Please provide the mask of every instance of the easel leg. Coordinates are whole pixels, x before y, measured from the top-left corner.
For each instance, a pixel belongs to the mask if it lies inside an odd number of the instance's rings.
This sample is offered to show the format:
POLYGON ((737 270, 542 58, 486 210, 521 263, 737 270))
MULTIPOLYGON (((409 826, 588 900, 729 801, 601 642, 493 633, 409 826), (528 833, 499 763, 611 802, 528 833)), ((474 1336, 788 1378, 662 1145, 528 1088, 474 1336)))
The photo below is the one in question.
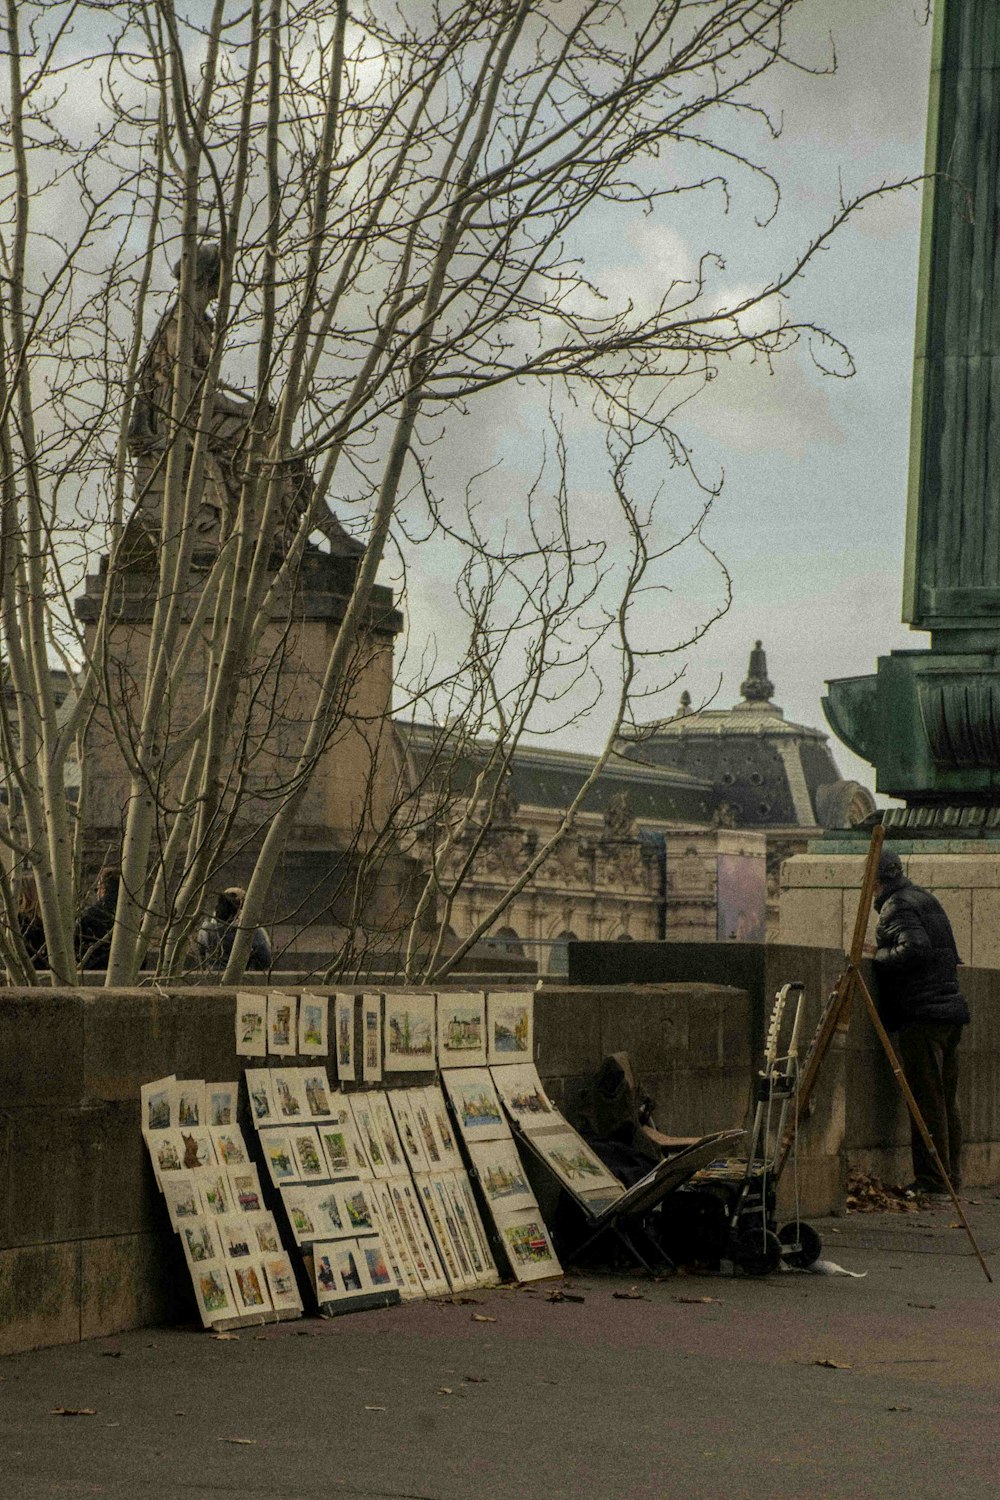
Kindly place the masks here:
POLYGON ((960 1220, 966 1232, 985 1275, 989 1283, 993 1280, 958 1197, 942 1162, 935 1143, 928 1129, 893 1048, 863 976, 858 972, 856 976, 856 983, 863 997, 874 1028, 898 1083, 914 1123, 934 1161, 937 1170, 946 1186, 960 1220))

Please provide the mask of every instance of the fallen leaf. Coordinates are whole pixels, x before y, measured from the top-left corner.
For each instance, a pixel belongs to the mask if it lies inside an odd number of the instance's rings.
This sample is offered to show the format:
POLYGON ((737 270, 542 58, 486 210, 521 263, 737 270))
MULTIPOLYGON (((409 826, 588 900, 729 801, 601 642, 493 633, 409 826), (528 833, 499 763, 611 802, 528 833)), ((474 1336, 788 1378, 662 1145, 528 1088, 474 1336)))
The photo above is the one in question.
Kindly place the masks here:
POLYGON ((721 1299, 717 1299, 709 1296, 679 1296, 674 1298, 674 1302, 685 1304, 712 1304, 721 1305, 721 1299))
POLYGON ((258 1440, 254 1439, 239 1437, 225 1437, 217 1439, 226 1444, 248 1446, 257 1445, 258 1440))
POLYGON ((470 1296, 461 1295, 455 1296, 450 1299, 453 1305, 482 1305, 482 1299, 470 1296))
POLYGON ((906 1306, 913 1308, 927 1310, 936 1310, 936 1304, 925 1304, 914 1302, 908 1302, 906 1306))
POLYGON ((495 1316, 473 1313, 470 1320, 482 1323, 496 1323, 497 1321, 495 1316))
POLYGON ((50 1410, 50 1414, 69 1417, 84 1416, 89 1416, 97 1414, 95 1409, 87 1408, 56 1407, 50 1410))
POLYGON ((211 1334, 210 1337, 217 1341, 239 1341, 240 1336, 237 1333, 224 1331, 211 1334))
POLYGON ((967 1201, 970 1205, 981 1206, 984 1200, 981 1200, 969 1198, 967 1201))
POLYGON ((911 1412, 913 1407, 907 1406, 902 1406, 894 1405, 887 1408, 887 1412, 911 1412))
POLYGON ((569 1292, 561 1288, 554 1288, 548 1292, 546 1300, 549 1302, 562 1302, 585 1303, 585 1296, 575 1293, 569 1292))
MULTIPOLYGON (((633 1286, 626 1291, 616 1291, 612 1293, 612 1298, 620 1300, 649 1300, 647 1296, 639 1291, 637 1287, 633 1286)), ((702 1299, 687 1299, 690 1300, 704 1300, 702 1299)))
POLYGON ((964 1226, 958 1221, 954 1221, 949 1223, 947 1227, 950 1229, 960 1229, 964 1226))
POLYGON ((449 1395, 453 1395, 453 1389, 447 1386, 443 1386, 437 1389, 437 1394, 449 1395))
POLYGON ((487 1378, 471 1375, 466 1375, 462 1377, 464 1382, 474 1384, 483 1383, 487 1383, 487 1378))
POLYGON ((378 1412, 383 1412, 388 1409, 382 1405, 365 1405, 364 1409, 367 1411, 378 1412))
POLYGON ((835 1369, 852 1369, 851 1365, 824 1358, 825 1359, 817 1359, 813 1361, 814 1365, 824 1368, 835 1369))
POLYGON ((116 1359, 122 1357, 122 1351, 119 1350, 107 1351, 102 1351, 102 1357, 111 1358, 116 1359))

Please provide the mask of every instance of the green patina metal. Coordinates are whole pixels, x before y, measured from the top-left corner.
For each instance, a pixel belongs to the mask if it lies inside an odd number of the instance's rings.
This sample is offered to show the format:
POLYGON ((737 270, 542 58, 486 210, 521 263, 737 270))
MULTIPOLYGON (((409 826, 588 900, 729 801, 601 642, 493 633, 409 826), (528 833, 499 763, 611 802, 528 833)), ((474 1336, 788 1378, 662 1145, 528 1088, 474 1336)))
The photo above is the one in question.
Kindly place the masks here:
POLYGON ((886 814, 886 823, 917 835, 963 836, 1000 834, 1000 252, 1000 5, 997 0, 935 0, 934 34, 913 394, 903 616, 914 628, 931 632, 931 649, 895 652, 879 659, 876 675, 830 681, 823 706, 833 730, 850 748, 876 766, 878 791, 904 799, 907 807, 886 814))

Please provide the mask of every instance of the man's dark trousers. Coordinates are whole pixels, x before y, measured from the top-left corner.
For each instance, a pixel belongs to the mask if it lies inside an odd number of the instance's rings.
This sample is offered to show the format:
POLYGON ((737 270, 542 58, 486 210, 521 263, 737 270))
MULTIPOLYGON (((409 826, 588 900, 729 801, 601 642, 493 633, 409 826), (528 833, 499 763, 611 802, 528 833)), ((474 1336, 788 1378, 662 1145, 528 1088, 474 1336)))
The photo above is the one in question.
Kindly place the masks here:
MULTIPOLYGON (((962 1025, 925 1022, 915 1022, 900 1029, 896 1046, 906 1078, 953 1187, 958 1188, 961 1182, 962 1126, 957 1104, 958 1049, 963 1029, 962 1025)), ((929 1191, 946 1191, 939 1172, 916 1126, 911 1119, 911 1144, 916 1185, 929 1191)))

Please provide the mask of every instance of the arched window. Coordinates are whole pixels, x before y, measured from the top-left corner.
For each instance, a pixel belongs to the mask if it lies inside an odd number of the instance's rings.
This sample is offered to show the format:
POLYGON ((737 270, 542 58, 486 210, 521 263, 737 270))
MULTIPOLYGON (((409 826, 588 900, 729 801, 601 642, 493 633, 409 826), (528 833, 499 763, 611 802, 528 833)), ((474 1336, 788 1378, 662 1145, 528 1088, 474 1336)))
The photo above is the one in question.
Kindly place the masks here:
POLYGON ((499 929, 491 935, 488 940, 491 946, 506 957, 524 958, 524 950, 520 937, 512 927, 507 926, 499 929))
POLYGON ((568 971, 568 946, 569 942, 578 940, 577 935, 570 930, 563 930, 557 937, 550 949, 548 967, 548 973, 556 975, 566 975, 568 971))

